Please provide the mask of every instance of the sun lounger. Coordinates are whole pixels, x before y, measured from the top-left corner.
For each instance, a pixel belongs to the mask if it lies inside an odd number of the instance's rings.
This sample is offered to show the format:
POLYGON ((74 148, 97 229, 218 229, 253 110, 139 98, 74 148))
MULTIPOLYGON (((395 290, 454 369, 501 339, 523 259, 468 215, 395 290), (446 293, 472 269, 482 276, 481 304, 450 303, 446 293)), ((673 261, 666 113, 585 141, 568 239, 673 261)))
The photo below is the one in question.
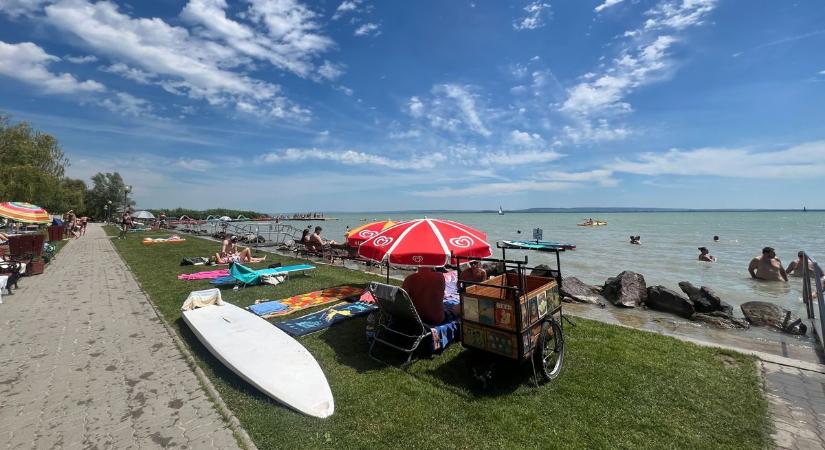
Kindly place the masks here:
POLYGON ((262 276, 269 275, 284 275, 288 277, 293 273, 300 272, 305 273, 316 268, 315 266, 304 264, 256 270, 247 267, 239 263, 235 263, 230 268, 230 275, 213 279, 210 283, 219 286, 235 284, 248 285, 255 285, 260 284, 262 276))

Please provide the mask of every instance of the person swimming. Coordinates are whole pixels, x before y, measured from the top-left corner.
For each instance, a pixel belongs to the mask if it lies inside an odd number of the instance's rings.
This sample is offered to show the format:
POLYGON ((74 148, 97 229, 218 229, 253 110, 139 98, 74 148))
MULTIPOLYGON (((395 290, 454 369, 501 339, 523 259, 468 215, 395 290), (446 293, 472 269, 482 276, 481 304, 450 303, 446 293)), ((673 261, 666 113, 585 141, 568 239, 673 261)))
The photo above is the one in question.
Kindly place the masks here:
POLYGON ((700 251, 698 258, 699 261, 710 262, 716 262, 717 258, 709 254, 709 251, 707 247, 702 246, 697 249, 700 251))
POLYGON ((752 278, 767 281, 782 281, 787 282, 788 278, 780 260, 776 256, 775 250, 771 247, 763 247, 761 256, 754 257, 749 264, 748 270, 752 278))

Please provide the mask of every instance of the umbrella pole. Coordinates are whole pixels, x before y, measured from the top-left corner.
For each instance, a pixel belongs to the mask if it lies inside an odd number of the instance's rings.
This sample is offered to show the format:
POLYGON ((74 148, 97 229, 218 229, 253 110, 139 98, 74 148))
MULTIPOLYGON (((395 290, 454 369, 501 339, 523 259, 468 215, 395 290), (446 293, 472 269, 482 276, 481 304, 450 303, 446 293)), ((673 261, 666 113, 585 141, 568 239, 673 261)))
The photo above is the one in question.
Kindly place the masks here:
POLYGON ((389 261, 388 259, 386 263, 387 267, 387 271, 386 284, 389 284, 390 276, 390 266, 389 261))

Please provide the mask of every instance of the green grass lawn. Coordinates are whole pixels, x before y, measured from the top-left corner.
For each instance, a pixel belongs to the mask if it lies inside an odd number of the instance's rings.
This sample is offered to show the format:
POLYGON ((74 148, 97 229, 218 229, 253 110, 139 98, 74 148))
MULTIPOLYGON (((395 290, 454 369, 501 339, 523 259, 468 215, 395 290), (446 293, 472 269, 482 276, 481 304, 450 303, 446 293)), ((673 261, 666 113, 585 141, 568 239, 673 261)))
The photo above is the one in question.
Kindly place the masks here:
MULTIPOLYGON (((206 256, 216 251, 218 244, 189 236, 184 244, 143 246, 140 238, 157 234, 139 233, 113 243, 168 322, 178 331, 222 396, 259 448, 559 448, 764 448, 770 446, 770 428, 760 380, 753 358, 736 353, 697 346, 666 337, 579 319, 574 327, 564 326, 567 346, 562 375, 551 383, 535 388, 529 364, 508 366, 490 388, 481 389, 467 370, 468 352, 457 343, 435 358, 418 360, 407 371, 377 363, 368 357, 363 317, 351 320, 299 340, 323 367, 335 398, 335 414, 324 420, 303 416, 273 402, 228 370, 201 345, 180 318, 179 308, 189 291, 211 287, 206 281, 178 281, 176 274, 210 269, 178 265, 183 256, 206 256)), ((278 286, 262 286, 223 291, 224 300, 245 307, 257 299, 276 299, 344 284, 365 284, 373 276, 341 268, 319 265, 311 277, 297 276, 278 286)), ((267 262, 293 263, 298 260, 270 255, 267 262)), ((313 311, 297 312, 287 319, 313 311)))

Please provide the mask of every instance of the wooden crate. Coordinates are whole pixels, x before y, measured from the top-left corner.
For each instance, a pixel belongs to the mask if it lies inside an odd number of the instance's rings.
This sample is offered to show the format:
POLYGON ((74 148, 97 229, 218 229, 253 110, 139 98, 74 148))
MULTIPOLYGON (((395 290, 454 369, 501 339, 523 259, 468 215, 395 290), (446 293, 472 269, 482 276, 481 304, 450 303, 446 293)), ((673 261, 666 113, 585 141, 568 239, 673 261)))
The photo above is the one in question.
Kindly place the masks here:
POLYGON ((535 276, 525 276, 525 288, 526 292, 516 299, 513 290, 502 289, 496 286, 518 286, 519 276, 509 273, 492 278, 483 285, 471 285, 461 294, 463 342, 465 346, 477 348, 513 358, 523 357, 532 350, 540 331, 542 319, 559 305, 558 287, 555 279, 535 276))

